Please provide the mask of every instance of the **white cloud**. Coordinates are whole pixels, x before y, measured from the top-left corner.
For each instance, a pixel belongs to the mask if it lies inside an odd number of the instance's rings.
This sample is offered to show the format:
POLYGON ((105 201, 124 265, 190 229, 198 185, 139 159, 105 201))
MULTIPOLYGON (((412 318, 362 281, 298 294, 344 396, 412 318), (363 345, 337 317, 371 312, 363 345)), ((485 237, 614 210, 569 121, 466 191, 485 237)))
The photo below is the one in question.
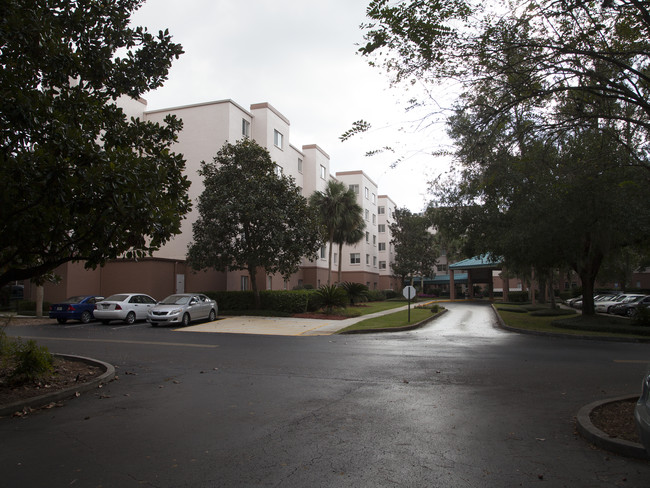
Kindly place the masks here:
POLYGON ((379 192, 390 196, 397 204, 419 212, 426 201, 427 182, 445 169, 440 161, 420 153, 421 148, 429 150, 444 137, 444 127, 414 134, 400 130, 414 115, 406 115, 398 102, 403 93, 388 88, 388 78, 380 69, 370 67, 356 51, 363 39, 359 25, 366 21, 365 12, 368 0, 251 0, 244 2, 232 0, 148 0, 132 19, 133 25, 143 25, 153 32, 168 28, 175 41, 183 45, 185 52, 174 64, 163 87, 145 96, 150 110, 220 99, 231 99, 245 107, 257 102, 269 102, 291 121, 291 143, 297 147, 315 142, 330 155, 332 172, 361 169, 379 185, 379 192), (342 143, 338 137, 360 118, 373 122, 373 130, 342 143), (386 144, 412 154, 391 170, 391 163, 403 154, 386 153, 368 158, 363 154, 386 144))

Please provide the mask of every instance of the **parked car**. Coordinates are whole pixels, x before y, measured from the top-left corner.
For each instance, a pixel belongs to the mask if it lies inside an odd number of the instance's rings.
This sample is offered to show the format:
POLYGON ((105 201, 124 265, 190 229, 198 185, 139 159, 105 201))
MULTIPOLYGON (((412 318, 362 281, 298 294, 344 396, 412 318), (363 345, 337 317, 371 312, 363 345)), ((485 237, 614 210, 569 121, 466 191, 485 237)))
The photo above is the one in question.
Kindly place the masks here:
POLYGON ((606 300, 595 302, 595 311, 602 313, 609 313, 612 307, 621 303, 626 303, 634 298, 643 295, 623 294, 611 300, 606 300))
POLYGON ((642 393, 635 407, 634 414, 635 421, 639 432, 639 437, 649 455, 650 453, 650 375, 647 375, 642 384, 642 393))
POLYGON ((646 295, 642 295, 637 297, 627 302, 623 302, 612 307, 610 313, 618 315, 622 315, 630 317, 634 317, 637 313, 640 307, 646 307, 650 306, 650 296, 646 295))
POLYGON ((148 310, 156 305, 156 300, 150 296, 145 294, 129 293, 112 295, 97 304, 94 316, 104 324, 107 324, 114 320, 120 320, 130 325, 139 320, 146 320, 148 310))
POLYGON ((147 320, 153 326, 175 324, 189 325, 191 321, 207 319, 209 321, 213 321, 216 319, 218 308, 217 302, 202 294, 174 294, 167 297, 148 311, 147 320))
POLYGON ((69 320, 78 320, 85 324, 90 322, 94 317, 94 311, 96 307, 96 302, 104 299, 104 297, 92 295, 84 295, 71 297, 62 302, 57 303, 50 305, 49 312, 49 318, 56 319, 59 324, 64 324, 69 320))

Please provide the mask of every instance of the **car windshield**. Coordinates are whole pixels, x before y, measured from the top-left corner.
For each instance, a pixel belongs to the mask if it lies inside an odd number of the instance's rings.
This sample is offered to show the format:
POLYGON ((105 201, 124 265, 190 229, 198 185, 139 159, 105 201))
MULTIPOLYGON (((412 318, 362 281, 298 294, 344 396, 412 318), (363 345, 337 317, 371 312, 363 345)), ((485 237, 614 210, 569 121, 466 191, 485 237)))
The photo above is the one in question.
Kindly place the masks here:
POLYGON ((130 295, 122 294, 115 294, 117 295, 112 295, 105 299, 105 301, 109 301, 120 302, 125 301, 129 296, 130 295))
POLYGON ((188 303, 190 298, 189 296, 181 295, 171 295, 164 299, 161 303, 161 304, 172 305, 183 305, 188 303))

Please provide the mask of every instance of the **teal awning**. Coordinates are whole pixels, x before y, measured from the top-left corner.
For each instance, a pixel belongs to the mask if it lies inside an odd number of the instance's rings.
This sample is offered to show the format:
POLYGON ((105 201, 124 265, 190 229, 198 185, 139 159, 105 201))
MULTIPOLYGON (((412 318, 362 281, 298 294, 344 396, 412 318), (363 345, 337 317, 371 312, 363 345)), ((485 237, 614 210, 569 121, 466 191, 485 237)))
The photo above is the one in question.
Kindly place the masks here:
POLYGON ((449 269, 457 270, 463 270, 481 268, 496 268, 501 267, 503 263, 502 259, 494 257, 490 255, 481 255, 475 257, 463 260, 449 265, 449 269))

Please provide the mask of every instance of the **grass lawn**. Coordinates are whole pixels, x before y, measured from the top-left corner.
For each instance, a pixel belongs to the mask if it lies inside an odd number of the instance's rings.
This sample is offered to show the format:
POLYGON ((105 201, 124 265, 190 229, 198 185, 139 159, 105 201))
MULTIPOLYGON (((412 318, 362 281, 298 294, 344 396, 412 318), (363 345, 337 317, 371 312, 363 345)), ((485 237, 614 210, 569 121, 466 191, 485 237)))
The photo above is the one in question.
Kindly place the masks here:
MULTIPOLYGON (((355 316, 367 315, 378 312, 408 305, 408 303, 405 299, 405 301, 389 301, 367 302, 364 303, 359 306, 352 306, 348 307, 349 310, 355 312, 355 316)), ((413 303, 411 306, 413 307, 413 303)))
POLYGON ((377 329, 401 327, 415 324, 433 315, 430 309, 419 309, 412 306, 410 312, 410 322, 408 319, 408 310, 401 311, 361 321, 339 331, 339 333, 352 330, 360 330, 377 329))
POLYGON ((506 325, 515 328, 534 331, 553 333, 559 333, 571 335, 585 335, 597 337, 618 337, 644 339, 649 339, 648 335, 634 333, 635 329, 641 326, 635 326, 631 320, 619 317, 599 315, 584 317, 580 315, 552 316, 533 316, 528 312, 524 313, 509 311, 507 309, 525 309, 525 306, 520 306, 508 304, 495 304, 496 309, 506 325), (561 321, 556 325, 551 324, 555 321, 561 321))

